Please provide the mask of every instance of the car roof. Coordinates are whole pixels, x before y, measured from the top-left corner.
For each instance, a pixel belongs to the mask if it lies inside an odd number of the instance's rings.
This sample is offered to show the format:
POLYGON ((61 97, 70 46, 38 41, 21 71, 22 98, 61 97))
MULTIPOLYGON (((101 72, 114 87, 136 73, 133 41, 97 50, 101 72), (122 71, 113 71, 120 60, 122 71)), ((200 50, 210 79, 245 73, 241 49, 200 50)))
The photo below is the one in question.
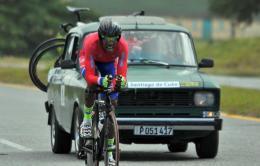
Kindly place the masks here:
POLYGON ((76 27, 72 28, 69 33, 77 33, 82 36, 83 36, 88 33, 97 31, 100 21, 104 19, 110 19, 113 21, 119 23, 123 31, 126 30, 156 30, 175 31, 179 31, 187 33, 189 33, 189 31, 183 27, 170 23, 167 22, 164 18, 152 16, 134 16, 128 15, 130 16, 107 16, 101 17, 100 16, 99 21, 87 23, 78 22, 76 27))
POLYGON ((162 25, 166 24, 166 20, 160 17, 146 16, 104 16, 99 18, 99 21, 101 21, 105 19, 110 19, 115 22, 119 23, 121 25, 136 25, 134 24, 143 25, 162 25))

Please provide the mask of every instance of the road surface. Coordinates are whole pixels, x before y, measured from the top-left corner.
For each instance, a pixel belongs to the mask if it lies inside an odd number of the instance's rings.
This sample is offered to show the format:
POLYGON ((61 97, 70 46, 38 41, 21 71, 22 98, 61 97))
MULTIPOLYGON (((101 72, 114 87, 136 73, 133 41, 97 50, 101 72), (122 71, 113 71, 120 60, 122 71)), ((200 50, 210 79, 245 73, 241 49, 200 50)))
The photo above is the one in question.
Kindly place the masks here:
POLYGON ((237 87, 252 89, 256 89, 260 90, 260 77, 244 77, 228 76, 218 76, 214 75, 214 76, 211 75, 210 77, 214 80, 218 82, 221 85, 237 87))
MULTIPOLYGON (((84 166, 83 160, 77 160, 73 151, 69 154, 64 154, 60 155, 52 153, 50 148, 49 131, 47 124, 47 116, 43 104, 46 99, 46 94, 35 89, 19 87, 12 87, 0 85, 0 135, 0 166, 84 166)), ((224 124, 223 129, 220 133, 220 143, 218 156, 214 159, 198 159, 193 144, 189 144, 189 148, 187 152, 174 154, 168 152, 166 145, 121 145, 122 152, 120 165, 125 166, 156 166, 154 165, 167 166, 171 165, 178 166, 194 165, 217 166, 242 166, 246 165, 255 166, 260 166, 260 122, 234 119, 224 118, 224 124)))

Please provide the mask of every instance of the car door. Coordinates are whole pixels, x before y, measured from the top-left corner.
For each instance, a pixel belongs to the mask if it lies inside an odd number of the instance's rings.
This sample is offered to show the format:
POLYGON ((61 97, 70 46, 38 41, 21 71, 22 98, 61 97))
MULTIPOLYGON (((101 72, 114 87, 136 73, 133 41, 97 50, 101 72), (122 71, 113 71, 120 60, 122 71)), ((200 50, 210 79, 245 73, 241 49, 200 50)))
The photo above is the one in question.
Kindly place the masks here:
POLYGON ((65 106, 64 111, 65 109, 64 116, 64 125, 66 129, 66 130, 71 131, 74 110, 76 105, 77 106, 82 110, 85 102, 85 89, 87 86, 85 79, 81 74, 80 72, 79 61, 79 42, 80 42, 78 34, 74 34, 73 37, 73 44, 72 48, 70 52, 65 59, 68 63, 69 64, 74 64, 73 67, 67 67, 70 69, 65 69, 63 73, 67 76, 64 76, 64 88, 65 92, 64 94, 65 106))
POLYGON ((65 130, 69 132, 71 128, 73 114, 75 103, 76 103, 81 106, 84 100, 84 92, 86 85, 85 79, 82 77, 79 71, 78 63, 79 51, 79 36, 76 34, 71 34, 68 38, 68 42, 66 46, 65 51, 64 58, 61 60, 68 65, 64 66, 66 67, 61 67, 63 75, 63 80, 61 86, 60 93, 61 91, 61 106, 60 113, 62 116, 61 123, 65 130))
POLYGON ((71 107, 72 104, 70 103, 73 102, 69 100, 68 93, 69 92, 68 89, 67 85, 68 85, 71 78, 70 73, 71 70, 75 70, 75 68, 73 67, 64 67, 63 63, 64 64, 67 63, 70 61, 71 61, 72 54, 75 53, 75 48, 76 50, 78 38, 76 34, 72 33, 67 36, 65 45, 64 52, 61 59, 61 66, 59 74, 59 76, 61 80, 59 89, 59 93, 57 93, 57 98, 59 98, 59 107, 57 111, 56 109, 56 114, 58 117, 59 124, 66 130, 68 129, 68 124, 67 126, 68 120, 68 115, 72 108, 71 107))

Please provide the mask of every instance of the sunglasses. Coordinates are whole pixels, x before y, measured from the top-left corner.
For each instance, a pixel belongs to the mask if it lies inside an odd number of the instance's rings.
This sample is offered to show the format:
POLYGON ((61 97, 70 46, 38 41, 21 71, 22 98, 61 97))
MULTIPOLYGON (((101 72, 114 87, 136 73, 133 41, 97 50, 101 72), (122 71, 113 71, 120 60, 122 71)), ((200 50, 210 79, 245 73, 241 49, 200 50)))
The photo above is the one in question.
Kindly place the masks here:
POLYGON ((112 37, 106 36, 102 36, 103 37, 101 38, 107 42, 116 42, 117 41, 119 37, 118 36, 112 37))

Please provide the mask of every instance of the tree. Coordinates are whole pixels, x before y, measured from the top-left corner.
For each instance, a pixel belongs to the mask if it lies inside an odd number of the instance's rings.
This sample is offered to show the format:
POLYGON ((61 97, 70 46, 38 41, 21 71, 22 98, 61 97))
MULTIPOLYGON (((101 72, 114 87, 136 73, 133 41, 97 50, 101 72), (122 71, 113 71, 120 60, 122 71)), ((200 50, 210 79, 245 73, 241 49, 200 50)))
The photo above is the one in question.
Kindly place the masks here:
POLYGON ((260 9, 260 1, 258 0, 238 0, 240 1, 234 0, 211 0, 210 3, 210 9, 212 12, 224 17, 234 19, 239 22, 243 22, 250 23, 253 21, 253 16, 257 14, 259 14, 258 13, 260 9))
POLYGON ((61 30, 59 27, 62 23, 69 22, 75 22, 74 16, 66 10, 66 6, 69 5, 68 0, 28 0, 24 1, 18 0, 0 0, 1 5, 0 6, 0 54, 11 55, 29 55, 38 44, 43 41, 51 37, 55 37, 61 30))
MULTIPOLYGON (((210 0, 210 9, 212 12, 213 13, 226 18, 231 19, 231 24, 233 28, 236 24, 243 22, 244 22, 248 24, 251 24, 253 20, 254 16, 258 14, 260 10, 260 1, 258 0, 214 0, 210 0)), ((235 35, 235 31, 233 29, 233 35, 235 35)))

